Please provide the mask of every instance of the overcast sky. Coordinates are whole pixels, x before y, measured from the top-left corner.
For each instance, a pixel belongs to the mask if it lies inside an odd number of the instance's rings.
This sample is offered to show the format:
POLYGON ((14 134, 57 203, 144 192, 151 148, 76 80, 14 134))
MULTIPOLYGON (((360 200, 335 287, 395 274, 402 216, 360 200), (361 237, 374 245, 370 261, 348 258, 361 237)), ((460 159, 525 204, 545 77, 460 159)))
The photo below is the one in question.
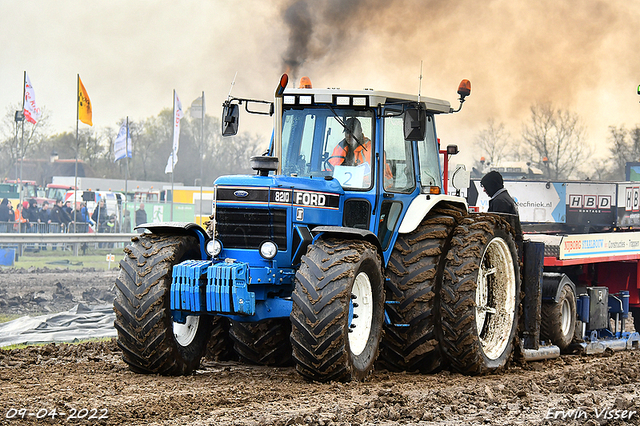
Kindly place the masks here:
MULTIPOLYGON (((640 97, 635 93, 640 80, 640 56, 637 52, 640 29, 640 5, 636 0, 577 1, 478 0, 352 1, 345 0, 273 1, 249 0, 224 1, 110 0, 101 1, 51 0, 14 1, 0 0, 0 106, 4 114, 11 104, 21 103, 23 71, 27 71, 35 90, 37 103, 49 112, 53 132, 76 131, 76 77, 79 73, 93 104, 93 128, 116 127, 125 116, 139 121, 172 106, 172 89, 176 90, 186 109, 204 90, 208 114, 218 116, 234 75, 238 73, 233 95, 270 100, 281 73, 289 66, 295 80, 307 74, 316 87, 366 88, 417 93, 419 85, 420 61, 424 61, 422 95, 445 99, 456 105, 456 87, 463 77, 471 80, 473 92, 460 113, 440 118, 437 129, 443 144, 457 143, 468 162, 481 154, 473 149, 475 137, 491 118, 504 123, 516 139, 534 102, 547 102, 579 114, 588 131, 589 141, 604 155, 608 125, 633 127, 640 122, 640 97)), ((270 136, 271 122, 266 118, 241 121, 241 130, 270 136)))

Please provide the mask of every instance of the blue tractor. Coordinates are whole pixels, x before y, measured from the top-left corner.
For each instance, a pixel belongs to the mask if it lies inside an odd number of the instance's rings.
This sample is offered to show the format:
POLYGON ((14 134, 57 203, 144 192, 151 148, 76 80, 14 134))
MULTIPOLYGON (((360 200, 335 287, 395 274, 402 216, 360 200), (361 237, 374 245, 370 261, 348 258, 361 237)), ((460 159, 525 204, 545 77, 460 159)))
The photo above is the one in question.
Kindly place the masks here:
MULTIPOLYGON (((464 197, 445 194, 440 156, 458 153, 453 144, 441 152, 435 126, 435 116, 459 111, 471 87, 466 79, 459 85, 460 107, 455 111, 447 101, 382 91, 301 88, 288 90, 286 73, 276 89, 274 102, 265 103, 274 119, 274 135, 267 154, 252 159, 254 175, 225 176, 216 179, 212 218, 206 230, 194 223, 163 223, 142 225, 147 230, 125 248, 114 305, 118 342, 131 369, 141 373, 189 374, 197 368, 208 344, 220 352, 234 350, 243 361, 271 365, 295 365, 298 372, 312 381, 363 380, 376 364, 392 370, 433 371, 448 363, 461 372, 480 373, 503 368, 511 353, 516 329, 520 287, 519 268, 514 235, 507 222, 493 215, 469 215, 464 197)), ((237 134, 240 105, 250 112, 251 99, 231 98, 224 103, 223 135, 237 134)))

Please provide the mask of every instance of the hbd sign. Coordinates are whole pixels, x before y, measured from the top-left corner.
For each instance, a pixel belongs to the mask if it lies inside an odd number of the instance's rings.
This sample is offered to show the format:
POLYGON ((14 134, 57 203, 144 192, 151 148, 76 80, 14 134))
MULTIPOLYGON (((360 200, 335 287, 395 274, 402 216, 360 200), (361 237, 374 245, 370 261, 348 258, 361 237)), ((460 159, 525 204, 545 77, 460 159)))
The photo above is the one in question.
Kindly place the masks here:
POLYGON ((636 212, 640 210, 640 187, 625 187, 625 211, 632 211, 636 212))
POLYGON ((607 210, 611 209, 611 195, 569 195, 569 209, 607 210))

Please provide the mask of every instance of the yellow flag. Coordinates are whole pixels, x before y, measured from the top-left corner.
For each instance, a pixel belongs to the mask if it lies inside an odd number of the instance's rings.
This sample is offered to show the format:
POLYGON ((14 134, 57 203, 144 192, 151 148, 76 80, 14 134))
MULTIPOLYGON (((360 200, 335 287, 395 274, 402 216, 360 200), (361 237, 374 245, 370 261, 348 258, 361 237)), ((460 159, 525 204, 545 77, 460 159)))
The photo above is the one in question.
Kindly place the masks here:
POLYGON ((79 120, 88 125, 92 126, 92 111, 91 102, 88 95, 86 90, 78 75, 78 116, 79 120))

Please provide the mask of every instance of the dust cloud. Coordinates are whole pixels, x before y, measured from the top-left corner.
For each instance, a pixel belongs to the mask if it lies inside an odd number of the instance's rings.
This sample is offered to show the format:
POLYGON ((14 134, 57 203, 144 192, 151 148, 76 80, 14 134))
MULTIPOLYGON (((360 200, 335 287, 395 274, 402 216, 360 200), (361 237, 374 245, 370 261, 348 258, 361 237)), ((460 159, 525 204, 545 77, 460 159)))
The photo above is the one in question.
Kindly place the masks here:
POLYGON ((537 102, 551 102, 554 106, 576 112, 600 143, 608 125, 635 124, 628 108, 638 108, 635 89, 640 80, 637 74, 640 58, 635 54, 640 11, 628 2, 595 0, 564 2, 545 0, 536 2, 504 0, 487 1, 405 0, 390 2, 371 0, 343 2, 339 0, 316 2, 309 0, 294 0, 282 3, 283 21, 288 31, 288 44, 282 59, 282 70, 290 69, 294 77, 306 75, 329 86, 358 87, 363 83, 378 89, 417 92, 420 61, 424 61, 423 95, 455 100, 455 89, 460 79, 469 78, 472 82, 472 95, 457 125, 478 128, 490 118, 510 124, 512 133, 519 134, 521 123, 527 119, 531 105, 537 102))

